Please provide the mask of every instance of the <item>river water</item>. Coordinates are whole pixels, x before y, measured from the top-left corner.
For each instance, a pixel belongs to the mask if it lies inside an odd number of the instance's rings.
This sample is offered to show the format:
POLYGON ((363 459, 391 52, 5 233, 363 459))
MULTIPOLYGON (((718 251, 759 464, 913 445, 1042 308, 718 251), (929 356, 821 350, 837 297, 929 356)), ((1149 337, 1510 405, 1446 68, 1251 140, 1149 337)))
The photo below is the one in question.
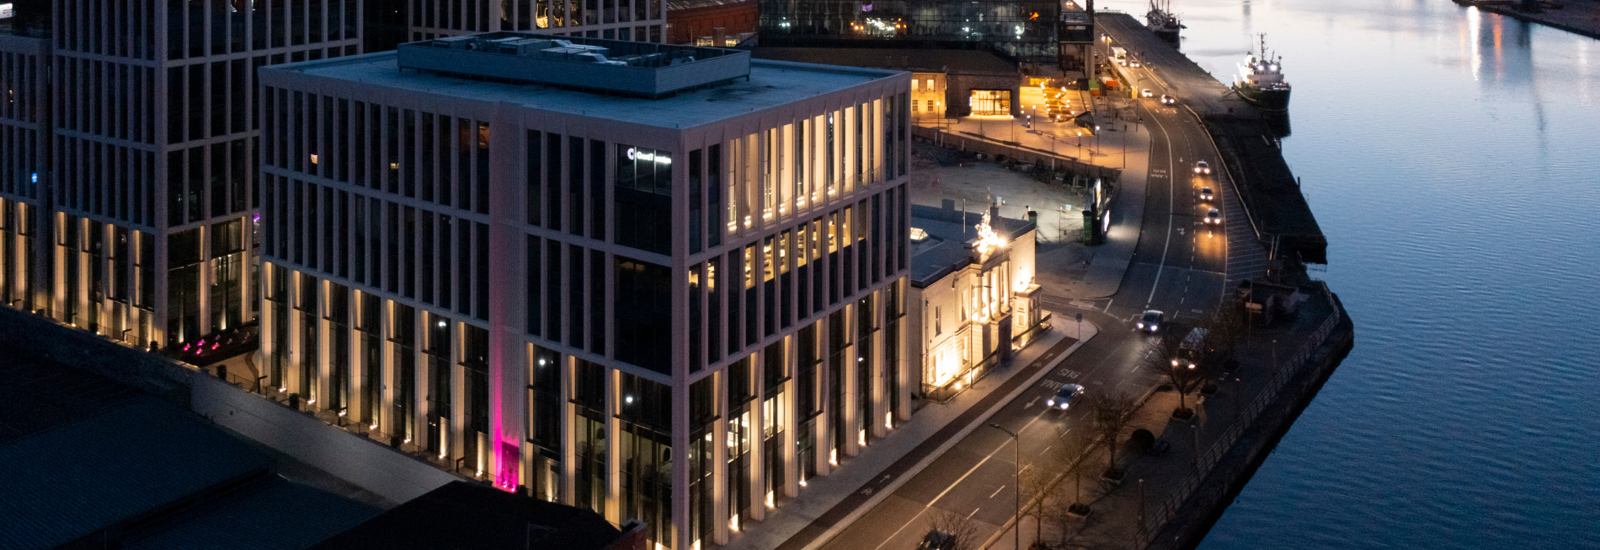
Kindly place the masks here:
MULTIPOLYGON (((1340 296, 1357 325, 1355 348, 1207 537, 1201 549, 1361 548, 1600 548, 1600 176, 1600 41, 1455 5, 1449 1, 1319 0, 1176 0, 1186 26, 1182 50, 1224 82, 1231 82, 1238 62, 1263 31, 1294 87, 1290 112, 1293 130, 1283 149, 1331 246, 1325 278, 1340 296)), ((1142 17, 1146 4, 1114 0, 1108 6, 1142 17)))

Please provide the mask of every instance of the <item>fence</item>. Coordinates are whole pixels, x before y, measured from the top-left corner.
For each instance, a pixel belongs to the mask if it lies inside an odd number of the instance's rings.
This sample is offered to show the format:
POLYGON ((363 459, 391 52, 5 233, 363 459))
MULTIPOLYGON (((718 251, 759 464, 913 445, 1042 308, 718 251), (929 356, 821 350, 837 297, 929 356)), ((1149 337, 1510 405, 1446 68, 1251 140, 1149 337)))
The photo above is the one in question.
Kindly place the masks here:
POLYGON ((1257 415, 1274 402, 1285 385, 1305 366, 1313 352, 1323 344, 1342 318, 1341 314, 1327 285, 1320 283, 1323 296, 1334 310, 1290 358, 1273 366, 1272 377, 1263 391, 1245 408, 1240 413, 1242 418, 1250 418, 1251 422, 1235 422, 1206 452, 1197 459, 1195 470, 1168 500, 1157 506, 1150 518, 1141 518, 1140 546, 1145 547, 1150 544, 1159 528, 1167 523, 1182 505, 1193 493, 1212 468, 1254 422, 1257 415), (1147 525, 1155 528, 1145 529, 1147 525))

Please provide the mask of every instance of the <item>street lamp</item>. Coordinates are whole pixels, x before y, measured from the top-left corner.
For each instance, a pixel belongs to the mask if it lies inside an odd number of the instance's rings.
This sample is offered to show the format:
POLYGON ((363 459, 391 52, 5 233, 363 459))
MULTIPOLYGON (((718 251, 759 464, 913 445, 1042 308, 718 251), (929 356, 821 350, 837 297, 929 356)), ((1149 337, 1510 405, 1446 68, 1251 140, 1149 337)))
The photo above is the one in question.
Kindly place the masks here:
POLYGON ((1020 550, 1020 495, 1021 491, 1020 482, 1020 439, 1018 434, 995 423, 989 423, 988 426, 1002 431, 1012 438, 1016 447, 1014 499, 1015 510, 1014 521, 1014 547, 1020 550))

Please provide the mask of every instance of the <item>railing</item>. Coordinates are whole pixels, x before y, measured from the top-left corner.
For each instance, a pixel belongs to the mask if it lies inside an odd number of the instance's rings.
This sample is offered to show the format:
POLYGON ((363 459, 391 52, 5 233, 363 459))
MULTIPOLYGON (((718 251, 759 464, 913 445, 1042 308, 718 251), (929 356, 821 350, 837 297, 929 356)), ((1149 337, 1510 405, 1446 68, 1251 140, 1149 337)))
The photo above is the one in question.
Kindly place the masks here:
POLYGON ((1273 376, 1268 382, 1266 388, 1245 408, 1239 412, 1241 418, 1250 418, 1252 422, 1235 422, 1207 451, 1197 459, 1195 469, 1177 489, 1173 495, 1157 507, 1149 518, 1141 518, 1140 547, 1147 547, 1161 526, 1165 525, 1196 489, 1212 468, 1253 423, 1253 418, 1277 399, 1279 393, 1287 383, 1308 361, 1312 353, 1324 343, 1331 332, 1341 321, 1342 317, 1326 283, 1320 283, 1323 297, 1332 308, 1332 312, 1297 351, 1287 360, 1274 365, 1273 376), (1145 530, 1146 525, 1155 527, 1145 530))

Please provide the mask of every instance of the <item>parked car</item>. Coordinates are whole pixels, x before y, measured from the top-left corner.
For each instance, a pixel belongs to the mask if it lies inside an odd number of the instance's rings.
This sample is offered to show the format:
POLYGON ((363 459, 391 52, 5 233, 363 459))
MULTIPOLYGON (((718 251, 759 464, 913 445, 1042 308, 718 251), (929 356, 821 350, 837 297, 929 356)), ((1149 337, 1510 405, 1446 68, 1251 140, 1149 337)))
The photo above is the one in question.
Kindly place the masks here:
POLYGON ((1136 324, 1137 329, 1143 331, 1153 333, 1157 332, 1164 321, 1164 312, 1157 310, 1146 310, 1143 314, 1140 320, 1136 324))
POLYGON ((1196 174, 1208 175, 1211 174, 1211 168, 1206 161, 1201 160, 1196 163, 1193 170, 1196 174))
POLYGON ((1047 406, 1053 410, 1066 410, 1085 393, 1085 389, 1082 385, 1068 383, 1061 386, 1053 397, 1047 400, 1047 406))

